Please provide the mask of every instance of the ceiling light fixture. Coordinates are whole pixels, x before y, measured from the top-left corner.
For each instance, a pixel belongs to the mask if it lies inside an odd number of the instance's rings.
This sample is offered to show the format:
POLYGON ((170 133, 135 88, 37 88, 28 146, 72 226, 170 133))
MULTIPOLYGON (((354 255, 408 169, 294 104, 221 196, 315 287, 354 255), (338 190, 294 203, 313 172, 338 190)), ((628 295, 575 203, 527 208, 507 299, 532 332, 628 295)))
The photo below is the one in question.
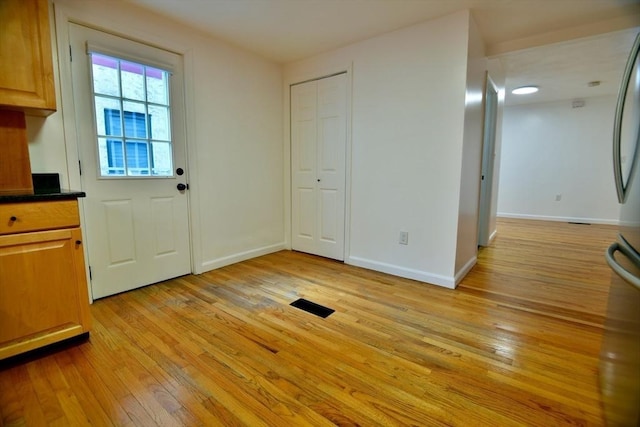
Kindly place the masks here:
POLYGON ((512 90, 512 94, 519 95, 531 94, 536 92, 540 89, 536 86, 523 86, 512 90))

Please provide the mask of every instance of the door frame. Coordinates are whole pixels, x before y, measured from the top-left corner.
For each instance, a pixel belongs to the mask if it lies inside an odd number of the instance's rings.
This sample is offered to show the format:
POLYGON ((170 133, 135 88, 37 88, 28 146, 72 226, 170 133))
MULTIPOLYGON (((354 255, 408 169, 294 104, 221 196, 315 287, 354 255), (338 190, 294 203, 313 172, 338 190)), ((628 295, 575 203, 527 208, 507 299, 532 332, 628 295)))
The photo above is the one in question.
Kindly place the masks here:
POLYGON ((488 246, 493 238, 492 230, 490 230, 493 186, 495 174, 495 159, 496 143, 498 128, 499 90, 488 72, 486 72, 483 94, 483 127, 481 148, 479 186, 478 199, 477 234, 476 238, 478 246, 488 246), (489 89, 496 93, 493 115, 493 124, 494 130, 492 138, 487 141, 487 109, 488 95, 489 89), (487 159, 485 154, 489 154, 491 158, 487 159))
MULTIPOLYGON (((60 95, 59 109, 64 133, 67 165, 68 188, 82 189, 82 182, 79 168, 80 156, 72 81, 69 24, 74 23, 136 42, 153 46, 182 56, 184 105, 185 151, 187 168, 186 175, 187 182, 193 184, 197 175, 197 154, 195 144, 191 143, 190 136, 195 134, 193 93, 195 89, 192 82, 185 77, 194 73, 193 54, 187 47, 176 44, 167 45, 167 40, 159 37, 153 37, 146 33, 142 33, 135 29, 127 27, 125 23, 113 22, 106 17, 89 13, 85 10, 72 9, 56 3, 51 6, 54 10, 55 28, 55 37, 58 68, 54 67, 54 81, 61 82, 57 91, 60 95)), ((199 204, 198 197, 190 190, 186 193, 189 225, 189 243, 191 273, 201 273, 200 268, 202 256, 201 248, 199 204)), ((92 303, 88 248, 89 242, 84 246, 85 263, 89 296, 92 303)), ((81 197, 79 202, 81 226, 86 225, 84 204, 81 197)), ((191 186, 197 189, 198 185, 191 186)))
POLYGON ((350 229, 351 207, 352 139, 352 64, 350 63, 342 66, 318 69, 313 71, 301 73, 285 74, 283 90, 283 124, 284 148, 283 152, 284 158, 284 214, 285 248, 291 250, 292 246, 292 181, 291 170, 292 166, 291 155, 292 142, 291 137, 291 86, 309 81, 318 80, 340 74, 346 73, 346 142, 345 165, 345 202, 344 259, 344 263, 350 263, 350 229))

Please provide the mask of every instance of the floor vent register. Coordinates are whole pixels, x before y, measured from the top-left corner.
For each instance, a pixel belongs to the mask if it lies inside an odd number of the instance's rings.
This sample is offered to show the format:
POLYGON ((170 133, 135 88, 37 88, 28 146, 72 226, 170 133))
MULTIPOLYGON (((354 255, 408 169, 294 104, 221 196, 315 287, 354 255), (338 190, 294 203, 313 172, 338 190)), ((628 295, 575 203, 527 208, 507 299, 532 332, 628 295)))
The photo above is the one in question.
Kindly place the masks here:
POLYGON ((336 311, 305 299, 301 298, 289 304, 292 306, 310 313, 320 317, 325 318, 336 311))

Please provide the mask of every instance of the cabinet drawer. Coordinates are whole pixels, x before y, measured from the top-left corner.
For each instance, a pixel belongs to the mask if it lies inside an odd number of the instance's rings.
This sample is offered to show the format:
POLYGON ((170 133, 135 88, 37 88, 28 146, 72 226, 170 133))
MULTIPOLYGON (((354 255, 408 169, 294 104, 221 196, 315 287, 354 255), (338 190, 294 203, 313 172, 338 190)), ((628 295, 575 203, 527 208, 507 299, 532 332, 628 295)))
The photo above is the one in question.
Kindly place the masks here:
POLYGON ((76 227, 80 225, 77 200, 65 200, 63 201, 53 201, 18 203, 0 204, 0 234, 9 234, 41 230, 61 228, 76 227))

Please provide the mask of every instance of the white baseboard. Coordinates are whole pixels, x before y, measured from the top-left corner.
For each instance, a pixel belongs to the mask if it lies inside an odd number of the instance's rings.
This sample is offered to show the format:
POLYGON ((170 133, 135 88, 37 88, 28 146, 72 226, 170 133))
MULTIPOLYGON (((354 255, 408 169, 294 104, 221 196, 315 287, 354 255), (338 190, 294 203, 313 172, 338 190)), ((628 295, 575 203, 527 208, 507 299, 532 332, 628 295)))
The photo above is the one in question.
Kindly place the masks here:
POLYGON ((618 220, 594 218, 566 217, 553 216, 537 215, 521 214, 509 213, 498 212, 497 215, 499 217, 519 219, 542 220, 546 221, 567 222, 587 223, 592 224, 616 225, 620 224, 618 220))
POLYGON ((455 278, 455 286, 457 286, 460 282, 469 272, 474 266, 477 262, 477 256, 473 256, 462 268, 461 270, 456 273, 455 278))
POLYGON ((356 266, 405 278, 416 280, 427 283, 440 286, 451 289, 455 289, 455 279, 452 277, 437 275, 422 271, 408 268, 386 263, 350 256, 345 259, 345 263, 356 266))
POLYGON ((489 246, 492 243, 495 238, 497 234, 497 230, 494 229, 489 238, 489 242, 488 240, 489 246))
POLYGON ((203 262, 200 266, 200 270, 196 273, 202 273, 236 263, 272 253, 285 249, 285 242, 262 247, 216 259, 203 262))

